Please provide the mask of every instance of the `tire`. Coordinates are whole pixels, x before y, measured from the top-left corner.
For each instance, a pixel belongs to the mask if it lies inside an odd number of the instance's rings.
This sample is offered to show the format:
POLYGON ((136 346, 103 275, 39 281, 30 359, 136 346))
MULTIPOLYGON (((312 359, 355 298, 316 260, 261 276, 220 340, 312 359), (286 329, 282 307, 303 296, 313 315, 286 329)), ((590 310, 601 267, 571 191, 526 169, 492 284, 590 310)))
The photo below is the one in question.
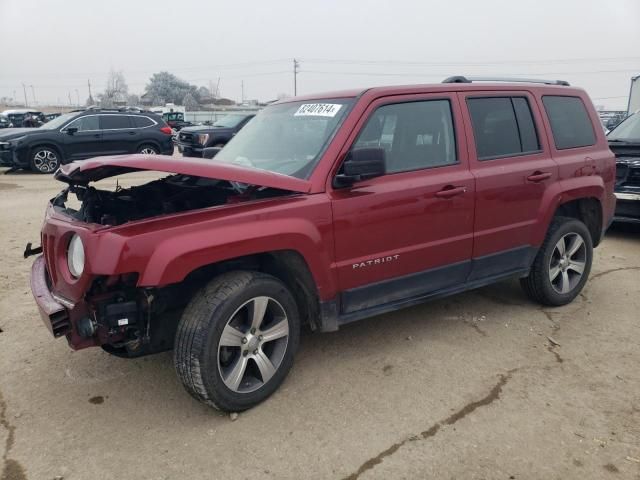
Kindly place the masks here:
POLYGON ((521 279, 521 285, 530 299, 547 306, 560 306, 570 303, 582 290, 590 273, 593 257, 593 248, 592 239, 588 229, 581 221, 567 217, 555 217, 551 223, 544 242, 535 258, 529 274, 526 278, 521 279))
POLYGON ((61 163, 61 157, 59 153, 55 148, 47 146, 37 147, 30 152, 30 167, 32 171, 42 174, 50 174, 55 172, 59 167, 61 163))
POLYGON ((297 307, 294 298, 285 285, 274 277, 259 272, 236 271, 222 274, 196 293, 184 311, 177 330, 174 349, 174 362, 177 374, 187 391, 195 398, 219 410, 236 412, 248 409, 265 400, 277 389, 284 380, 293 363, 293 359, 299 343, 300 323, 297 307), (261 321, 253 324, 258 330, 251 331, 251 316, 256 309, 264 314, 255 317, 261 321), (274 337, 267 340, 268 335, 274 337))
POLYGON ((150 144, 146 144, 139 147, 137 152, 138 154, 155 155, 159 154, 159 149, 155 146, 150 144))

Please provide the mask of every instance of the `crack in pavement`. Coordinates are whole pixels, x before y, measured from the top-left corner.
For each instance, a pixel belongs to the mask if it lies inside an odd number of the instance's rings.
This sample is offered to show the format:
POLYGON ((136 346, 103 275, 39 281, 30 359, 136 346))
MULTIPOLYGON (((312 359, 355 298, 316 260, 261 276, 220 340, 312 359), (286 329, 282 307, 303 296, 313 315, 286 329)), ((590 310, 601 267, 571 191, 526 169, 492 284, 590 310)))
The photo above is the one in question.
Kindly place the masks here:
POLYGON ((598 278, 609 274, 612 273, 620 271, 635 270, 640 270, 640 266, 633 266, 629 267, 620 267, 607 270, 604 271, 591 276, 590 280, 594 280, 598 278))
POLYGON ((10 451, 15 443, 15 426, 10 424, 6 417, 7 407, 1 392, 0 393, 0 424, 7 432, 7 438, 5 442, 5 447, 2 456, 2 469, 0 475, 0 480, 27 480, 26 474, 22 466, 16 461, 8 458, 10 451))
POLYGON ((394 444, 362 464, 357 471, 345 477, 344 480, 356 480, 365 472, 372 469, 377 465, 383 462, 384 458, 391 456, 407 443, 421 440, 425 440, 436 435, 443 426, 452 425, 459 421, 479 408, 490 404, 499 399, 503 388, 513 375, 520 368, 514 368, 499 376, 499 380, 493 387, 488 394, 479 400, 469 403, 445 419, 437 422, 428 429, 417 435, 414 435, 394 444))

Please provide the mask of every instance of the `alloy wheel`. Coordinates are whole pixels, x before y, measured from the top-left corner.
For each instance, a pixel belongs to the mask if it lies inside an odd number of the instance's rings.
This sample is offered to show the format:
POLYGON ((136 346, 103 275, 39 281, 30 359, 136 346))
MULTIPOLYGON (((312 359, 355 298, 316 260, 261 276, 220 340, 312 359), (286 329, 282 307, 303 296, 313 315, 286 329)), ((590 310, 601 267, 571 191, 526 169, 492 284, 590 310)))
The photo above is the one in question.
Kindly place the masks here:
POLYGON ((46 173, 50 173, 56 170, 58 166, 58 158, 55 152, 46 149, 42 149, 37 152, 34 156, 33 161, 33 166, 41 172, 46 173))
POLYGON ((145 155, 152 155, 157 153, 154 148, 150 147, 145 147, 141 149, 139 153, 145 155))
POLYGON ((237 393, 247 393, 255 391, 267 383, 274 375, 282 363, 286 352, 289 335, 289 322, 284 309, 274 298, 260 295, 249 300, 237 309, 226 323, 219 341, 217 356, 218 370, 227 388, 237 393))
POLYGON ((549 268, 549 279, 554 290, 558 293, 563 294, 567 294, 574 290, 581 280, 585 269, 587 258, 587 250, 585 242, 581 235, 577 233, 568 233, 559 239, 555 246, 550 259, 549 268))

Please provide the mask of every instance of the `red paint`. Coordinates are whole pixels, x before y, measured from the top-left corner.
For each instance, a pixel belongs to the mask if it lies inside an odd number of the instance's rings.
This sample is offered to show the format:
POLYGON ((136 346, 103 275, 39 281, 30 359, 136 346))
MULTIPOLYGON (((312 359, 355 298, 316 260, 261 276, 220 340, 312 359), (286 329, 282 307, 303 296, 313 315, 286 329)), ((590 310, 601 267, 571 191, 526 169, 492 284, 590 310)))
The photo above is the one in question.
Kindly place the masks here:
MULTIPOLYGON (((478 84, 474 83, 375 88, 365 91, 304 97, 308 99, 359 96, 308 180, 207 160, 145 156, 103 157, 63 166, 59 177, 99 179, 124 171, 153 170, 222 179, 277 188, 297 192, 292 196, 237 203, 148 219, 114 227, 81 224, 49 208, 43 228, 45 256, 52 281, 52 291, 79 305, 75 308, 83 311, 85 293, 95 276, 138 272, 138 285, 153 287, 175 283, 200 266, 250 254, 279 250, 295 250, 303 256, 315 281, 320 300, 332 300, 343 290, 458 262, 524 245, 540 246, 557 206, 577 198, 594 197, 601 203, 605 228, 614 213, 615 159, 606 142, 594 108, 583 90, 561 86, 478 84), (352 188, 334 189, 331 181, 369 114, 382 103, 445 97, 452 104, 459 164, 390 175, 356 183, 352 188), (464 101, 468 95, 527 95, 536 121, 542 153, 482 162, 477 161, 470 118, 464 101), (556 151, 541 99, 546 94, 579 96, 584 100, 596 132, 597 143, 590 147, 556 151), (82 236, 86 252, 86 270, 80 279, 71 279, 66 266, 66 249, 72 232, 82 236), (371 261, 366 268, 354 268, 354 264, 371 261)), ((76 348, 87 346, 75 336, 68 339, 76 348)))

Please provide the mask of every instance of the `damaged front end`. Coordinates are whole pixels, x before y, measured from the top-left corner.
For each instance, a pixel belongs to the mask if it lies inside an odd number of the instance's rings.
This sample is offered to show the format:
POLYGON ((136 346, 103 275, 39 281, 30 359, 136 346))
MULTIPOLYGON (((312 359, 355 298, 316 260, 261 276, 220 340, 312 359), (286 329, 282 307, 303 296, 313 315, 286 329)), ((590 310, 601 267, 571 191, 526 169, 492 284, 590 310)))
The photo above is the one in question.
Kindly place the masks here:
POLYGON ((179 318, 191 295, 202 283, 198 276, 189 276, 180 282, 166 285, 141 285, 139 281, 153 246, 145 247, 142 241, 146 233, 161 234, 171 228, 202 220, 204 212, 213 209, 220 215, 218 208, 297 193, 308 188, 305 181, 249 171, 233 166, 209 164, 198 161, 186 162, 134 156, 85 161, 83 165, 69 164, 58 171, 55 177, 69 185, 49 203, 41 235, 41 247, 26 246, 24 256, 43 254, 36 258, 31 271, 31 288, 42 318, 54 337, 65 336, 73 349, 100 346, 114 355, 133 357, 171 349, 179 318), (151 170, 169 175, 124 188, 111 182, 109 188, 98 188, 95 182, 110 177, 143 170, 151 170), (198 212, 192 217, 176 218, 191 211, 198 212))

